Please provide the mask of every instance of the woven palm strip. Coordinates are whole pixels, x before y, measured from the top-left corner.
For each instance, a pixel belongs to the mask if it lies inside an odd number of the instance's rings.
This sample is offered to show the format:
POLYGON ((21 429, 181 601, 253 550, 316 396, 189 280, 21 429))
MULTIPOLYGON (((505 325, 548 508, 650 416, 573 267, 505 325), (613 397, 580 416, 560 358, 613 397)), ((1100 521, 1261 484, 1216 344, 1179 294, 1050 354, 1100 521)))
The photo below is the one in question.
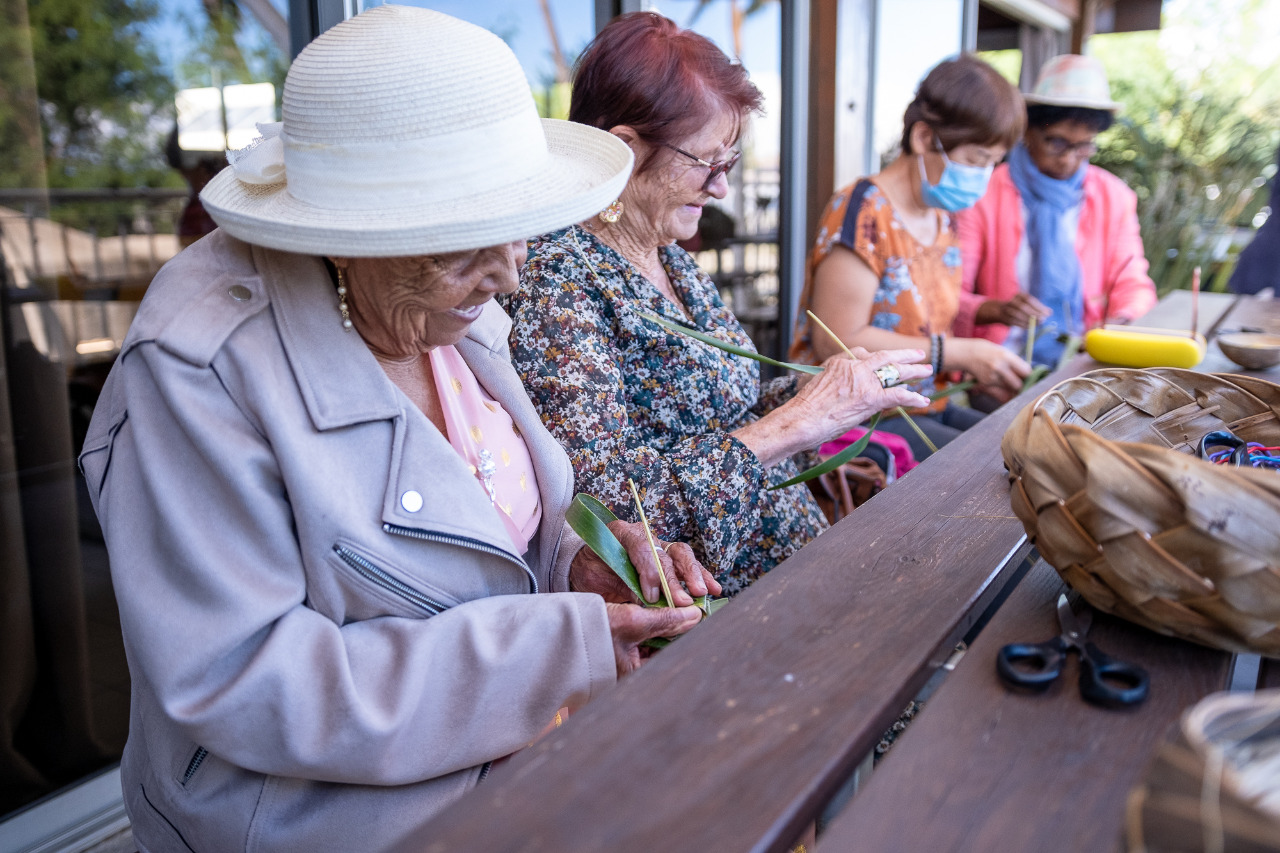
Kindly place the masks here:
POLYGON ((1003 438, 1002 451, 1011 481, 1011 506, 1045 559, 1093 606, 1158 631, 1222 649, 1280 656, 1280 471, 1214 465, 1194 457, 1195 446, 1207 432, 1226 428, 1244 440, 1280 447, 1280 385, 1242 376, 1201 374, 1169 368, 1140 370, 1113 368, 1094 371, 1058 384, 1019 414, 1003 438))
POLYGON ((1219 693, 1208 697, 1184 713, 1175 740, 1162 744, 1141 783, 1130 793, 1126 815, 1126 836, 1130 853, 1189 853, 1193 851, 1231 851, 1235 853, 1280 853, 1280 690, 1254 693, 1219 693))

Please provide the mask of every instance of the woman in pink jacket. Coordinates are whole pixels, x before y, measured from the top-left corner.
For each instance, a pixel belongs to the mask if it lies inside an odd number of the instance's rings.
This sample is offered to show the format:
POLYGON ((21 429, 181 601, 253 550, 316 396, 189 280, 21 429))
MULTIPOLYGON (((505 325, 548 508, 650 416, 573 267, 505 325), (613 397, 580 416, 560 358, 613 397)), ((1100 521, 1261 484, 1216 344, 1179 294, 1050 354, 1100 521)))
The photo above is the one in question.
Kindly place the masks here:
POLYGON ((1066 335, 1078 335, 1105 322, 1129 322, 1146 312, 1157 301, 1139 233, 1135 193, 1109 172, 1089 164, 1097 135, 1112 124, 1119 104, 1111 100, 1104 69, 1092 56, 1063 55, 1047 62, 1033 93, 1026 95, 1028 122, 1024 138, 1010 153, 1008 162, 996 168, 984 199, 959 215, 958 230, 962 246, 964 291, 953 334, 984 337, 1023 352, 1028 321, 1034 316, 1041 325, 1032 355, 1034 364, 1055 365, 1063 351, 1066 335))

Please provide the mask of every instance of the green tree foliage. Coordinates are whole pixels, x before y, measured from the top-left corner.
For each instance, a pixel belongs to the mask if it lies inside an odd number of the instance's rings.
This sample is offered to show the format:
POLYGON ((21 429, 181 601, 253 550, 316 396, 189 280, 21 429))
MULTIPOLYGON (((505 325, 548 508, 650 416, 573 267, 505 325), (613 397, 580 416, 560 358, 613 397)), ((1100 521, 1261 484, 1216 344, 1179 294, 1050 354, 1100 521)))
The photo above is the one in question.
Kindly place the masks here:
POLYGON ((289 56, 276 45, 248 12, 232 0, 202 0, 206 15, 201 18, 194 17, 187 20, 188 35, 192 48, 178 68, 180 88, 206 87, 244 83, 271 82, 275 87, 278 107, 289 62, 289 56))
POLYGON ((0 85, 5 93, 0 99, 0 150, 6 153, 0 160, 0 187, 13 188, 40 186, 44 185, 44 165, 34 67, 30 44, 26 0, 0 0, 0 85))
POLYGON ((1141 228, 1152 277, 1162 291, 1189 287, 1194 266, 1203 267, 1206 286, 1224 290, 1234 258, 1230 250, 1236 226, 1247 226, 1266 199, 1261 189, 1271 171, 1280 137, 1280 65, 1275 59, 1274 44, 1253 46, 1276 7, 1275 0, 1225 0, 1207 3, 1169 3, 1163 32, 1094 37, 1089 47, 1106 64, 1114 99, 1125 105, 1114 127, 1099 138, 1100 150, 1094 162, 1120 176, 1138 195, 1141 228))
POLYGON ((150 43, 144 37, 143 27, 157 15, 158 6, 154 0, 31 0, 29 4, 31 46, 35 64, 49 186, 54 187, 124 187, 178 185, 164 161, 162 145, 172 116, 173 87, 150 43))
MULTIPOLYGON (((10 95, 0 100, 0 139, 7 156, 0 164, 0 187, 99 189, 159 187, 183 189, 187 184, 165 159, 165 144, 176 118, 174 97, 178 88, 270 81, 279 95, 288 62, 287 53, 271 41, 253 16, 233 0, 201 0, 189 3, 191 13, 176 13, 185 19, 188 35, 180 60, 172 67, 159 55, 166 45, 156 44, 162 18, 175 16, 157 0, 0 0, 0 74, 10 95)), ((133 203, 62 203, 49 215, 69 225, 112 233, 135 218, 133 203)))

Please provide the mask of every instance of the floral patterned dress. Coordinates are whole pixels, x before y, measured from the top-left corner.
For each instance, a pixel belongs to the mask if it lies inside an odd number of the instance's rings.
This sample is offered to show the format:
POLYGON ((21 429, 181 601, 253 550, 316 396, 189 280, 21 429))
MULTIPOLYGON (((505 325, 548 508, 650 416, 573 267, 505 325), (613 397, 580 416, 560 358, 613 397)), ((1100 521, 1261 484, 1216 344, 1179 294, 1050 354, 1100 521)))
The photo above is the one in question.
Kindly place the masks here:
POLYGON ((597 497, 623 519, 638 520, 627 482, 634 479, 654 532, 664 539, 689 542, 700 560, 716 575, 728 594, 735 594, 820 533, 827 523, 804 484, 772 492, 767 488, 800 472, 791 458, 766 470, 755 455, 730 433, 787 400, 795 391, 795 377, 783 377, 761 386, 757 363, 668 331, 640 316, 646 312, 688 325, 742 347, 753 347, 748 336, 689 254, 673 244, 658 249, 665 269, 689 313, 688 317, 620 254, 577 225, 532 240, 518 291, 502 300, 514 322, 510 340, 513 362, 546 426, 567 450, 575 468, 577 490, 597 497))
MULTIPOLYGON (((917 337, 949 332, 958 313, 961 284, 961 253, 953 216, 939 210, 938 236, 932 245, 924 246, 901 225, 888 198, 872 180, 864 179, 839 191, 829 203, 819 223, 819 231, 809 259, 807 281, 799 303, 794 342, 789 356, 794 360, 814 364, 812 345, 813 329, 805 312, 811 304, 814 271, 838 244, 850 249, 875 273, 879 281, 871 310, 870 326, 917 337)), ((927 395, 946 385, 946 381, 929 379, 913 387, 927 395)), ((914 412, 939 412, 947 406, 945 398, 914 412)))

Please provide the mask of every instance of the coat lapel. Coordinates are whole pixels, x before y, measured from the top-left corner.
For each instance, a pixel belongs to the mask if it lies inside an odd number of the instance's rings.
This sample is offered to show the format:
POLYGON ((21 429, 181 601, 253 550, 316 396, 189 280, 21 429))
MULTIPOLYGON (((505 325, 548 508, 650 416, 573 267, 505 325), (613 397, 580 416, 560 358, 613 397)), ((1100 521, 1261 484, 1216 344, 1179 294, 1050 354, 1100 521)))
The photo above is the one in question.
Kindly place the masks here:
MULTIPOLYGON (((332 282, 321 259, 255 247, 255 262, 271 300, 283 346, 314 427, 321 432, 382 421, 387 423, 388 468, 381 515, 384 524, 405 530, 467 538, 502 551, 522 562, 486 493, 448 441, 388 378, 358 334, 342 330, 332 282)), ((465 340, 458 349, 479 380, 510 413, 530 444, 543 502, 542 540, 557 515, 561 525, 567 501, 556 490, 566 490, 567 460, 557 444, 551 453, 536 433, 544 433, 510 362, 491 349, 498 334, 505 353, 505 313, 491 304, 474 327, 486 344, 465 340)), ((382 456, 371 448, 370 460, 382 456)), ((558 527, 551 542, 558 541, 558 527)))

